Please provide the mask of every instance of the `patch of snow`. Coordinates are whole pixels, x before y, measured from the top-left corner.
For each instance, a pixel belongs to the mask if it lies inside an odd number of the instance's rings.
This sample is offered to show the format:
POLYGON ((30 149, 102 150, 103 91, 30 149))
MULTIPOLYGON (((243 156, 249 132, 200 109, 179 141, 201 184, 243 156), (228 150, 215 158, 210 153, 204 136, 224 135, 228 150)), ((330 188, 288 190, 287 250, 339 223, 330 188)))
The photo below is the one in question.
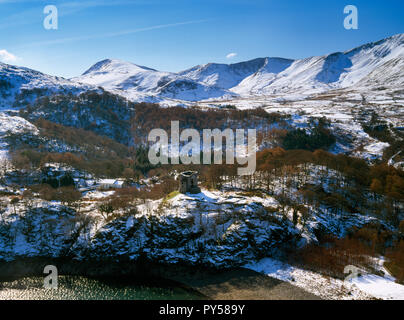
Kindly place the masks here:
POLYGON ((353 279, 351 280, 353 284, 357 286, 360 290, 369 294, 377 298, 387 300, 404 300, 404 286, 397 283, 390 277, 383 277, 376 275, 372 274, 368 274, 353 279))
POLYGON ((341 280, 328 277, 322 275, 314 272, 295 267, 277 260, 270 258, 265 258, 257 262, 245 265, 244 267, 269 276, 289 283, 321 297, 325 299, 336 300, 356 300, 371 299, 374 298, 370 295, 341 280))

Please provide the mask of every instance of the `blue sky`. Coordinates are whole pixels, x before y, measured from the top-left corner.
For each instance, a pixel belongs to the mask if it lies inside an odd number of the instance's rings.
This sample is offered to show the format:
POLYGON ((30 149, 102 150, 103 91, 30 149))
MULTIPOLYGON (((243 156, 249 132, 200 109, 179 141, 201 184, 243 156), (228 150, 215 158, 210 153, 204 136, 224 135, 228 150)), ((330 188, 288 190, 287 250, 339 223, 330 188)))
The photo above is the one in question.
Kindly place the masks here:
POLYGON ((358 1, 344 0, 201 0, 84 0, 80 1, 66 0, 0 0, 0 59, 8 63, 25 66, 53 75, 72 77, 82 73, 97 61, 107 58, 117 58, 165 71, 179 71, 199 64, 211 62, 233 63, 258 57, 277 56, 288 58, 301 58, 349 49, 367 42, 378 40, 404 31, 404 0, 362 0, 358 1), (359 30, 345 30, 343 26, 344 15, 343 8, 350 4, 357 6, 359 13, 359 30), (59 30, 47 30, 43 27, 44 7, 49 4, 56 5, 59 15, 59 30), (228 58, 229 53, 236 53, 228 58))

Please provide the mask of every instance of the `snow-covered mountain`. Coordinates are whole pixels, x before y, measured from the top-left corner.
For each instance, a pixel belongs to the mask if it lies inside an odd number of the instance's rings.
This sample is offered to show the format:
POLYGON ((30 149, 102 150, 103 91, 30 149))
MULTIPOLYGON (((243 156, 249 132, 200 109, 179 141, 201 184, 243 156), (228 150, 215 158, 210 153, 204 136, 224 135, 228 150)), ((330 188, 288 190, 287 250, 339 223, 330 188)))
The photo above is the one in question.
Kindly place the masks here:
POLYGON ((23 105, 27 102, 31 102, 40 96, 45 95, 50 95, 60 93, 64 94, 69 93, 77 94, 94 88, 86 84, 85 85, 62 78, 52 76, 27 68, 0 63, 0 108, 7 108, 18 105, 23 105))
POLYGON ((211 63, 203 65, 199 65, 179 73, 180 75, 197 82, 205 84, 205 85, 219 87, 225 89, 229 89, 239 84, 242 80, 256 72, 266 64, 266 58, 258 58, 253 60, 234 64, 223 64, 211 63))
POLYGON ((146 100, 162 101, 166 98, 189 101, 194 101, 220 98, 224 99, 279 94, 283 95, 308 94, 323 92, 328 90, 345 88, 360 84, 368 86, 376 86, 381 83, 394 86, 402 84, 403 80, 402 68, 404 56, 404 34, 399 34, 380 41, 363 45, 349 51, 333 53, 328 55, 296 60, 277 58, 261 58, 234 64, 221 64, 211 63, 197 66, 178 73, 162 72, 123 61, 107 59, 97 63, 79 77, 72 79, 73 81, 100 86, 107 90, 123 95, 133 101, 146 100))
MULTIPOLYGON (((394 60, 397 65, 404 59, 404 34, 400 34, 377 42, 364 45, 349 51, 333 53, 325 56, 313 57, 295 61, 282 71, 277 73, 273 73, 263 68, 253 75, 243 80, 238 86, 231 89, 233 91, 242 95, 258 95, 262 94, 267 95, 283 93, 291 94, 296 93, 304 94, 321 92, 332 89, 346 88, 356 84, 374 72, 378 73, 380 67, 383 66, 383 77, 388 78, 397 73, 397 69, 394 63, 388 63, 394 60)), ((398 80, 402 79, 404 76, 401 69, 401 75, 398 80)), ((371 77, 375 77, 374 73, 371 77)))
POLYGON ((149 68, 122 61, 116 60, 106 59, 95 64, 80 77, 83 82, 95 85, 123 90, 128 90, 135 87, 140 91, 149 91, 158 87, 160 79, 165 77, 169 77, 170 73, 166 72, 162 72, 149 68))
POLYGON ((383 86, 402 88, 404 87, 404 78, 403 74, 404 68, 404 56, 402 55, 395 58, 391 59, 375 68, 372 72, 358 82, 357 85, 364 88, 370 88, 374 86, 378 87, 383 86))
POLYGON ((242 98, 273 96, 283 97, 305 95, 352 87, 370 89, 382 86, 399 87, 403 85, 404 45, 404 34, 399 34, 380 41, 363 45, 349 51, 333 53, 328 55, 296 60, 277 58, 261 58, 234 64, 223 64, 211 63, 197 66, 178 73, 164 72, 127 62, 109 59, 98 62, 80 76, 69 80, 44 74, 34 70, 0 63, 0 108, 22 106, 32 102, 39 96, 71 93, 76 94, 101 87, 106 90, 125 97, 134 102, 143 101, 157 102, 172 101, 176 103, 207 100, 228 100, 242 98))
POLYGON ((159 96, 176 99, 192 101, 214 97, 219 97, 225 95, 226 91, 210 85, 195 81, 193 79, 173 73, 159 71, 127 62, 113 59, 107 59, 97 63, 85 72, 82 76, 71 79, 74 81, 103 87, 104 89, 124 96, 133 101, 155 101, 155 97, 159 96))

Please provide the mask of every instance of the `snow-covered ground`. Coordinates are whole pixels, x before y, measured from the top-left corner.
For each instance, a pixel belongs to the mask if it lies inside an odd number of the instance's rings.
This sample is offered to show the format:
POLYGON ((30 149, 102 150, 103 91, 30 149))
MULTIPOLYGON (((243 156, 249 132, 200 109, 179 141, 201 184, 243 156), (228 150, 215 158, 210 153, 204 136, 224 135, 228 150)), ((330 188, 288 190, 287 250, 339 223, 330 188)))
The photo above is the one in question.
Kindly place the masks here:
POLYGON ((365 274, 355 278, 349 280, 353 285, 357 287, 362 291, 367 293, 379 299, 390 300, 404 300, 404 285, 398 284, 395 279, 384 266, 385 260, 383 256, 378 258, 374 258, 376 261, 377 270, 381 272, 384 276, 377 275, 373 274, 365 274))
MULTIPOLYGON (((286 242, 294 241, 296 245, 317 241, 316 230, 321 230, 327 234, 342 237, 353 227, 360 227, 368 223, 384 223, 376 218, 365 215, 341 212, 337 215, 328 212, 326 207, 311 208, 312 214, 304 224, 301 220, 294 224, 292 208, 282 208, 275 197, 282 192, 283 182, 273 178, 270 186, 275 191, 273 196, 258 192, 253 193, 236 189, 225 183, 222 190, 211 191, 204 189, 198 194, 174 194, 168 198, 143 203, 133 202, 137 209, 132 212, 116 210, 113 219, 100 213, 99 205, 115 192, 94 190, 84 192, 79 208, 69 208, 56 201, 47 202, 36 198, 29 204, 25 199, 12 206, 9 196, 2 197, 5 207, 0 220, 0 259, 12 260, 21 257, 46 256, 50 255, 55 257, 67 251, 78 260, 93 257, 113 258, 125 256, 134 260, 145 254, 154 261, 168 263, 182 262, 220 267, 243 266, 293 284, 326 299, 402 299, 404 286, 398 285, 383 267, 383 260, 379 261, 379 269, 387 276, 363 275, 351 283, 328 277, 269 258, 254 262, 259 258, 281 247, 286 242), (155 222, 152 233, 149 231, 153 221, 155 222)), ((307 177, 301 183, 320 185, 327 191, 338 173, 334 170, 326 170, 320 166, 308 165, 306 169, 307 177)), ((292 183, 286 192, 295 194, 300 185, 292 183)), ((232 183, 241 188, 240 180, 232 183)))
POLYGON ((180 261, 213 265, 218 267, 231 266, 239 266, 249 261, 253 261, 258 253, 262 254, 282 245, 286 241, 307 242, 316 241, 315 230, 321 228, 330 234, 337 236, 343 235, 350 228, 375 220, 365 219, 359 215, 350 214, 334 217, 326 212, 317 212, 306 222, 306 226, 294 225, 291 210, 281 209, 277 200, 273 197, 266 195, 254 195, 244 192, 203 190, 198 194, 177 194, 170 198, 153 201, 147 201, 143 204, 133 203, 138 209, 131 212, 116 209, 114 219, 110 219, 99 211, 99 205, 115 191, 90 191, 85 194, 80 204, 80 213, 66 207, 59 202, 49 202, 38 199, 32 200, 28 210, 26 200, 19 202, 15 207, 5 196, 6 209, 1 216, 0 227, 0 258, 13 259, 16 255, 12 248, 18 248, 18 256, 31 256, 38 253, 57 255, 66 244, 59 242, 69 236, 64 232, 60 233, 67 225, 74 230, 79 227, 73 218, 74 214, 88 224, 77 240, 74 253, 80 257, 82 248, 92 248, 90 252, 96 256, 101 249, 105 258, 117 255, 127 255, 135 260, 140 251, 146 252, 150 259, 174 263, 180 261), (42 247, 43 243, 35 240, 42 237, 50 239, 46 250, 42 247), (53 226, 48 229, 45 225, 50 224, 48 210, 56 217, 52 222, 53 226), (151 221, 156 221, 155 231, 150 234, 148 230, 151 221), (10 237, 8 230, 12 230, 15 237, 10 237), (146 241, 150 247, 143 247, 146 241), (31 228, 34 232, 26 233, 31 228))
POLYGON ((84 195, 84 199, 99 199, 106 198, 113 195, 116 192, 113 190, 109 191, 91 190, 92 191, 84 192, 83 197, 84 195))
POLYGON ((383 153, 384 149, 388 148, 390 145, 389 143, 381 142, 376 142, 368 145, 364 147, 364 151, 363 152, 358 154, 358 157, 369 160, 372 160, 380 158, 383 153))
POLYGON ((250 263, 244 266, 257 272, 263 273, 271 277, 288 282, 305 290, 326 299, 339 300, 361 300, 374 299, 397 300, 404 300, 404 286, 396 283, 394 278, 387 273, 384 277, 372 274, 367 274, 345 281, 325 276, 315 272, 302 269, 288 264, 272 258, 265 258, 255 263, 250 263))
POLYGON ((382 277, 377 275, 370 274, 368 275, 361 276, 352 280, 352 284, 359 288, 362 291, 379 299, 390 300, 404 300, 404 286, 399 284, 395 283, 395 279, 389 276, 382 277))
POLYGON ((4 112, 0 112, 0 161, 4 160, 8 158, 8 152, 9 148, 8 144, 3 140, 8 134, 23 133, 28 133, 36 135, 39 134, 38 129, 32 124, 26 120, 18 116, 11 116, 4 112))

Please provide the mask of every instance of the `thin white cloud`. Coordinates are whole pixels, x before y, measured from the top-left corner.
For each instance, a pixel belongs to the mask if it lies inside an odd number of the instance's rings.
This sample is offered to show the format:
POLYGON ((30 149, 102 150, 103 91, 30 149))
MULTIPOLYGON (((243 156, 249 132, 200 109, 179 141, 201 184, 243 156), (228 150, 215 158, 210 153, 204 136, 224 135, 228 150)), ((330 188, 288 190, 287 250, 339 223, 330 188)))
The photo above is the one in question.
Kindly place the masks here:
POLYGON ((12 62, 16 62, 18 59, 18 57, 13 54, 9 52, 5 49, 1 49, 0 52, 0 61, 3 62, 7 63, 12 62))
MULTIPOLYGON (((23 11, 20 10, 8 16, 0 22, 0 29, 12 28, 18 26, 28 25, 38 23, 38 19, 43 13, 43 9, 45 5, 50 4, 45 0, 0 0, 0 4, 29 3, 33 3, 34 7, 23 11)), ((58 16, 61 17, 72 15, 80 11, 97 7, 111 7, 120 6, 143 5, 150 3, 146 0, 104 0, 70 1, 60 0, 54 4, 58 9, 58 16)))
MULTIPOLYGON (((88 1, 78 0, 74 1, 68 0, 60 0, 54 4, 57 5, 63 5, 67 4, 69 6, 85 6, 87 7, 90 3, 90 6, 103 6, 105 5, 112 6, 124 4, 141 3, 145 3, 148 1, 144 0, 136 0, 138 1, 132 0, 92 0, 88 1)), ((49 2, 50 1, 42 0, 0 0, 0 4, 17 3, 38 3, 45 4, 49 2)))
POLYGON ((107 34, 85 36, 65 38, 58 39, 46 41, 42 41, 36 42, 21 46, 22 47, 26 47, 42 45, 63 44, 69 42, 83 41, 87 40, 107 38, 133 34, 141 32, 167 28, 179 26, 200 23, 208 21, 206 20, 198 20, 196 21, 191 21, 183 22, 168 24, 152 26, 148 27, 122 31, 106 33, 107 34))
POLYGON ((226 57, 227 59, 231 59, 237 56, 237 53, 229 53, 226 57))

